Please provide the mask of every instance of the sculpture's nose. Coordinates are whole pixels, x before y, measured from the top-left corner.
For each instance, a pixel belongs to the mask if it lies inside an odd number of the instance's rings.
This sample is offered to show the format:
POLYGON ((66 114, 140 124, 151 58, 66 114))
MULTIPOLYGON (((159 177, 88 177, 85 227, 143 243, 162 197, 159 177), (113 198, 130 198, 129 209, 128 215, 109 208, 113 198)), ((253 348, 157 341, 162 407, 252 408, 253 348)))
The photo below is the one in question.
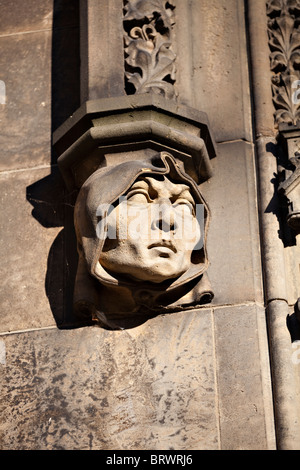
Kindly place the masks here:
POLYGON ((153 216, 151 225, 153 230, 159 229, 163 232, 170 232, 176 230, 177 226, 176 215, 173 207, 170 201, 167 201, 160 204, 156 204, 153 216))

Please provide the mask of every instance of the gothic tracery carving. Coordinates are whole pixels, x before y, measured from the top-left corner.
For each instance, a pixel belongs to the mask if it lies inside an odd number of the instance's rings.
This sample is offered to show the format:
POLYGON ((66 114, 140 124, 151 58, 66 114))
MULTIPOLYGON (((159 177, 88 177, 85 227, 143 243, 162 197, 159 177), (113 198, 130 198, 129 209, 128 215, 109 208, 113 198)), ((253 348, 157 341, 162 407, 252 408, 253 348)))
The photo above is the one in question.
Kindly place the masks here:
POLYGON ((273 101, 275 108, 275 122, 277 125, 281 123, 295 124, 300 118, 300 108, 298 100, 293 99, 295 93, 294 82, 300 79, 300 0, 271 0, 267 2, 268 27, 270 54, 270 65, 273 73, 272 80, 273 101))
POLYGON ((280 138, 286 143, 283 157, 279 158, 278 165, 279 193, 285 197, 288 214, 287 219, 288 223, 297 234, 300 230, 300 189, 299 184, 300 180, 299 167, 300 135, 300 101, 299 96, 300 74, 300 0, 271 0, 267 2, 268 27, 270 54, 270 68, 273 73, 272 82, 273 101, 275 109, 274 118, 275 124, 279 129, 280 138))
POLYGON ((150 91, 163 95, 167 98, 173 98, 175 94, 174 84, 175 80, 175 61, 176 55, 173 49, 173 28, 175 21, 174 11, 175 7, 172 1, 157 0, 128 0, 124 2, 124 32, 125 54, 125 75, 127 82, 127 91, 130 86, 134 88, 134 93, 144 93, 150 91))

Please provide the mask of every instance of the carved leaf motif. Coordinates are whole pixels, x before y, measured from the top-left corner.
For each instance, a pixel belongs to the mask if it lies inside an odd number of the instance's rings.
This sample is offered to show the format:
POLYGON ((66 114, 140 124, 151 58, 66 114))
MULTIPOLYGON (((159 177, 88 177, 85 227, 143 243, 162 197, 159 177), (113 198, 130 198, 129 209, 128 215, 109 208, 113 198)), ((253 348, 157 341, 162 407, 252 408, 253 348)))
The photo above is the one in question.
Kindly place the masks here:
POLYGON ((174 16, 172 8, 167 8, 168 2, 171 6, 173 2, 169 2, 162 0, 129 0, 125 7, 126 14, 125 15, 125 20, 140 20, 146 18, 150 21, 154 18, 154 12, 158 13, 162 19, 164 23, 165 27, 171 28, 174 23, 174 16))
POLYGON ((128 55, 126 62, 131 66, 135 68, 136 67, 140 68, 143 72, 144 75, 147 75, 147 71, 150 69, 153 62, 153 57, 155 54, 155 47, 153 42, 149 40, 138 39, 134 41, 131 41, 125 51, 128 55))
POLYGON ((270 54, 271 68, 272 72, 273 71, 279 68, 282 69, 284 69, 287 65, 287 60, 286 55, 279 51, 275 51, 270 54))
POLYGON ((282 0, 271 0, 267 2, 267 15, 269 15, 274 11, 281 11, 282 7, 282 0))
POLYGON ((287 0, 287 6, 292 9, 300 9, 300 1, 298 0, 287 0))
POLYGON ((141 39, 132 41, 126 49, 128 56, 125 61, 132 67, 140 69, 142 73, 136 72, 126 72, 126 76, 129 82, 132 83, 138 92, 146 91, 151 88, 155 88, 158 89, 159 87, 167 93, 169 98, 172 89, 171 95, 174 95, 174 91, 171 84, 163 81, 166 76, 170 75, 173 80, 175 69, 174 65, 175 55, 170 49, 170 42, 160 41, 159 37, 157 37, 154 42, 141 39))
POLYGON ((269 21, 268 26, 270 53, 270 65, 271 69, 275 74, 272 79, 273 102, 276 109, 275 116, 275 120, 277 124, 281 122, 294 123, 299 119, 300 112, 298 104, 293 102, 293 95, 295 91, 292 82, 299 79, 300 53, 300 35, 299 26, 300 0, 272 0, 267 3, 267 11, 271 18, 269 21))
POLYGON ((128 82, 134 86, 137 93, 145 92, 151 89, 157 93, 161 93, 170 98, 174 96, 175 92, 173 85, 168 79, 175 80, 175 55, 171 48, 171 30, 174 23, 174 16, 170 1, 160 0, 128 0, 125 6, 126 13, 124 19, 125 39, 125 56, 126 70, 125 75, 128 82))
POLYGON ((276 80, 273 80, 272 91, 273 89, 273 99, 276 110, 275 115, 276 122, 279 123, 283 122, 291 124, 295 124, 300 117, 300 110, 299 106, 293 103, 292 96, 295 90, 292 88, 292 84, 296 77, 286 74, 282 74, 281 81, 276 84, 276 80))
MULTIPOLYGON (((271 68, 275 73, 272 78, 272 83, 273 101, 275 109, 274 115, 276 124, 284 123, 295 126, 299 128, 300 116, 299 96, 300 70, 300 0, 271 0, 267 2, 267 13, 270 18, 268 26, 270 52, 270 62, 271 68)), ((285 195, 288 212, 287 223, 298 233, 300 233, 300 221, 299 210, 300 206, 299 191, 294 191, 294 186, 291 192, 286 192, 289 187, 295 184, 296 179, 299 178, 300 161, 298 151, 292 146, 288 147, 288 154, 278 163, 278 170, 279 176, 282 180, 279 186, 280 193, 285 195), (291 200, 288 194, 292 196, 291 200)), ((295 145, 295 137, 293 136, 293 142, 295 145)))
POLYGON ((271 0, 267 2, 267 15, 271 15, 274 12, 278 13, 279 12, 291 10, 298 12, 300 11, 300 0, 271 0))
POLYGON ((288 67, 290 61, 292 65, 293 64, 298 64, 299 57, 300 35, 299 31, 294 28, 294 21, 291 17, 285 17, 275 20, 279 28, 273 30, 269 41, 270 49, 274 51, 270 54, 271 66, 271 70, 275 70, 279 66, 284 67, 288 67))
POLYGON ((291 17, 284 15, 284 16, 276 19, 273 23, 273 25, 278 26, 277 30, 274 26, 269 42, 271 49, 278 50, 284 52, 288 57, 288 52, 291 47, 294 47, 294 43, 297 41, 293 41, 294 21, 291 17))

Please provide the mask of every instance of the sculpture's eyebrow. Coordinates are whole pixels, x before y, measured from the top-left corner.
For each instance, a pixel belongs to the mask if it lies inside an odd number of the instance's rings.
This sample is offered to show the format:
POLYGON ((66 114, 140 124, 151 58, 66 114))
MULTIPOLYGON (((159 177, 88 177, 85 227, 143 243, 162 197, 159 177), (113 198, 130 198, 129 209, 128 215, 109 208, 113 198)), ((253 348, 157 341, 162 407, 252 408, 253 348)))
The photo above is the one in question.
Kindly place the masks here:
POLYGON ((165 182, 166 186, 165 187, 172 197, 178 197, 178 195, 185 191, 189 192, 190 188, 186 184, 182 183, 175 183, 170 180, 164 176, 160 175, 156 175, 156 177, 149 176, 145 176, 145 180, 141 180, 147 182, 148 186, 148 190, 157 195, 159 195, 161 191, 161 182, 165 182))
POLYGON ((175 194, 176 199, 183 198, 181 199, 185 199, 193 203, 195 203, 194 197, 193 196, 188 187, 184 187, 178 194, 175 194))
POLYGON ((134 191, 142 190, 143 192, 147 192, 147 193, 151 199, 155 199, 158 195, 158 191, 157 190, 152 183, 152 178, 150 177, 142 177, 136 181, 127 192, 127 195, 134 191))
POLYGON ((140 189, 149 190, 149 182, 144 179, 140 179, 138 180, 132 184, 132 186, 128 189, 127 194, 133 190, 140 189))
MULTIPOLYGON (((150 198, 154 199, 160 195, 161 191, 161 184, 162 180, 151 176, 144 176, 135 181, 127 192, 129 196, 132 192, 140 190, 145 191, 149 194, 150 198)), ((191 203, 195 206, 195 201, 189 186, 183 183, 174 183, 169 180, 166 181, 167 184, 166 188, 169 194, 170 199, 174 201, 174 202, 178 199, 184 199, 191 203)))

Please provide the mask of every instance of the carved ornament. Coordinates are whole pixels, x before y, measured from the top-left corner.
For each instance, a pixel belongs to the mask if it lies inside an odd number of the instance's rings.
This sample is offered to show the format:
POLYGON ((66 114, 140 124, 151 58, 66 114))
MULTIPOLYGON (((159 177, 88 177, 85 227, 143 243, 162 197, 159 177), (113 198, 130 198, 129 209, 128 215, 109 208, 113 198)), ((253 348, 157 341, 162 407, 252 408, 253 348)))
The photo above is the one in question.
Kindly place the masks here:
POLYGON ((101 168, 92 174, 80 189, 75 207, 74 221, 77 235, 79 260, 74 295, 74 309, 78 316, 87 314, 100 323, 113 328, 129 326, 132 322, 159 314, 198 307, 211 301, 213 294, 206 272, 208 265, 206 250, 206 237, 209 220, 208 208, 197 186, 191 177, 182 170, 173 154, 167 152, 155 152, 146 149, 140 153, 138 160, 131 160, 132 154, 123 154, 122 162, 111 167, 101 168), (192 208, 202 207, 203 218, 197 218, 192 208), (184 227, 186 223, 192 228, 186 234, 184 227))
POLYGON ((132 88, 134 93, 145 93, 151 91, 155 93, 160 94, 170 99, 175 96, 175 90, 174 86, 175 78, 175 63, 176 55, 174 51, 173 28, 175 21, 174 6, 172 1, 155 0, 128 0, 124 2, 124 23, 125 63, 125 75, 127 82, 127 91, 129 83, 132 88))
POLYGON ((268 25, 268 29, 270 53, 270 66, 273 73, 272 78, 272 82, 273 100, 275 108, 275 124, 286 123, 295 125, 300 117, 300 108, 298 100, 293 99, 295 95, 295 82, 300 79, 300 0, 271 0, 267 2, 267 14, 269 18, 268 25))
POLYGON ((90 319, 110 328, 123 328, 132 326, 155 315, 198 307, 211 301, 214 295, 207 275, 208 261, 206 249, 206 240, 210 216, 210 211, 200 191, 200 185, 212 175, 210 160, 216 155, 214 144, 205 114, 178 104, 155 94, 146 93, 86 103, 54 134, 54 146, 59 155, 58 162, 68 188, 77 195, 73 220, 77 239, 78 265, 74 290, 74 312, 79 320, 90 319))
POLYGON ((289 225, 296 233, 300 233, 300 179, 299 166, 300 144, 300 101, 299 97, 300 77, 300 0, 271 0, 267 2, 268 27, 270 54, 270 66, 273 73, 272 80, 273 101, 275 109, 274 117, 275 125, 279 131, 279 139, 283 144, 283 150, 284 156, 278 164, 279 192, 285 199, 288 211, 287 220, 289 225))

